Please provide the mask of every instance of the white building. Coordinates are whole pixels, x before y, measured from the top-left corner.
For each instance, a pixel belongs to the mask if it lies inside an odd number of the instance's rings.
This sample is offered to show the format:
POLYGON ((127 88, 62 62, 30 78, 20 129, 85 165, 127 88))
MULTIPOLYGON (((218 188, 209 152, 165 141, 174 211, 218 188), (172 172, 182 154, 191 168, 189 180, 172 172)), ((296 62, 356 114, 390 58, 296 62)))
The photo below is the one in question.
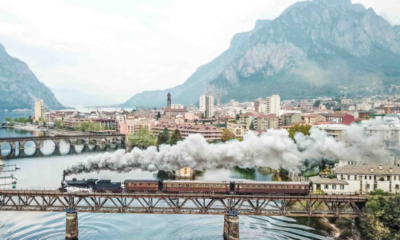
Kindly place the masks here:
POLYGON ((205 119, 206 118, 210 118, 214 116, 214 97, 209 95, 204 95, 200 96, 200 106, 199 110, 203 112, 204 112, 205 119))
POLYGON ((43 119, 44 113, 44 104, 43 100, 37 100, 39 101, 35 101, 35 121, 40 121, 40 119, 43 119))
POLYGON ((371 109, 372 109, 372 108, 371 104, 367 103, 363 102, 365 103, 359 103, 356 105, 356 109, 358 110, 362 110, 367 111, 371 109))
POLYGON ((266 100, 266 114, 276 114, 278 116, 280 109, 280 96, 278 95, 272 95, 271 97, 267 97, 266 100))
POLYGON ((171 109, 184 109, 184 105, 182 104, 171 104, 171 109))
POLYGON ((347 166, 338 167, 333 170, 337 174, 337 178, 346 181, 349 185, 348 190, 353 192, 368 193, 380 189, 386 192, 393 193, 400 193, 400 167, 396 166, 388 165, 345 165, 347 166))
POLYGON ((382 143, 380 147, 399 147, 400 145, 400 126, 399 124, 389 123, 383 123, 381 124, 376 124, 369 126, 365 127, 364 130, 367 135, 379 137, 382 139, 382 143))
POLYGON ((319 190, 329 194, 336 193, 334 194, 347 193, 355 193, 366 194, 380 189, 391 194, 396 194, 400 193, 400 167, 389 165, 384 166, 380 165, 358 165, 348 165, 337 167, 332 171, 338 177, 331 179, 327 177, 315 176, 309 178, 312 183, 313 191, 317 191, 319 190))
POLYGON ((352 103, 352 99, 350 99, 342 98, 341 100, 341 104, 348 105, 352 103))

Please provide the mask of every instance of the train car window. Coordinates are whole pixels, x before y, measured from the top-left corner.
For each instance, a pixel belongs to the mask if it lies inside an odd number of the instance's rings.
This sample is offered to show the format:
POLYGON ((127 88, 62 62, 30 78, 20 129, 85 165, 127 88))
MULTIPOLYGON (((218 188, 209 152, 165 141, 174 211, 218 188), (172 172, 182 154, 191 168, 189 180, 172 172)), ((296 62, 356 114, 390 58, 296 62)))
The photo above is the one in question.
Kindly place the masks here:
POLYGON ((301 189, 304 189, 304 186, 302 186, 301 189))
POLYGON ((296 186, 296 189, 299 189, 299 186, 296 186))
POLYGON ((269 189, 271 187, 268 185, 266 185, 266 188, 269 189))
POLYGON ((283 188, 281 187, 283 186, 279 186, 279 189, 283 188))
POLYGON ((285 189, 289 188, 287 187, 289 186, 284 186, 285 189))
POLYGON ((182 187, 182 184, 179 184, 179 187, 182 187))

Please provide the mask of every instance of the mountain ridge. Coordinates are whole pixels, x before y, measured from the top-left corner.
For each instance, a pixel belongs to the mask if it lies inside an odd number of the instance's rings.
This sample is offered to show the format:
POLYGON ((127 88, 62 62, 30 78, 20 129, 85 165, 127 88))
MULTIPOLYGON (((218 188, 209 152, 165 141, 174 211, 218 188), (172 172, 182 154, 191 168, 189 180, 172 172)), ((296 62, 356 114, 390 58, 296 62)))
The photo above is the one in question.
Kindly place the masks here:
POLYGON ((27 108, 34 109, 34 101, 42 99, 44 100, 45 107, 52 109, 62 109, 64 108, 57 100, 54 95, 48 87, 37 79, 37 78, 25 62, 11 56, 7 53, 5 48, 1 43, 0 46, 0 109, 20 109, 27 108))
POLYGON ((315 1, 297 2, 289 7, 273 20, 261 20, 257 21, 254 29, 248 32, 238 33, 233 36, 230 48, 211 62, 197 69, 195 73, 183 84, 177 87, 156 92, 160 96, 149 101, 145 98, 155 92, 148 92, 135 95, 122 105, 132 107, 136 104, 159 107, 165 105, 165 97, 167 92, 171 92, 174 102, 186 104, 197 102, 200 94, 207 93, 215 96, 221 94, 221 101, 227 101, 233 98, 242 101, 247 101, 277 93, 284 99, 300 98, 307 98, 311 96, 324 95, 336 97, 344 96, 383 95, 397 91, 400 78, 400 27, 392 25, 379 15, 371 8, 367 9, 362 4, 352 4, 350 0, 313 0, 315 1), (192 77, 196 79, 196 89, 191 89, 192 77), (191 92, 184 94, 176 93, 176 88, 191 92), (219 59, 228 54, 230 56, 223 61, 219 59), (196 78, 197 74, 208 77, 196 78))

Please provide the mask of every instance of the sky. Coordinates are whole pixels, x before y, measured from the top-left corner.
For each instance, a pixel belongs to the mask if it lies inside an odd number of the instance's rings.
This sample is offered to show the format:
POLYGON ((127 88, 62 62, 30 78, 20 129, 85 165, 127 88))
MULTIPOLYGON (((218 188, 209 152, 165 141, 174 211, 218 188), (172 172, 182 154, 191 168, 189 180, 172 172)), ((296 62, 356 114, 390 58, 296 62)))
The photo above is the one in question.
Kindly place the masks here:
MULTIPOLYGON (((169 88, 183 83, 200 66, 209 62, 228 48, 233 35, 237 33, 252 30, 257 19, 273 19, 279 16, 284 9, 298 1, 294 0, 148 0, 144 1, 134 0, 64 0, 0 0, 0 41, 10 55, 26 62, 41 82, 54 89, 73 89, 83 93, 105 97, 112 103, 122 103, 135 94, 143 91, 169 88)), ((367 8, 372 7, 378 13, 394 24, 400 25, 400 0, 353 0, 353 3, 361 3, 367 8)))

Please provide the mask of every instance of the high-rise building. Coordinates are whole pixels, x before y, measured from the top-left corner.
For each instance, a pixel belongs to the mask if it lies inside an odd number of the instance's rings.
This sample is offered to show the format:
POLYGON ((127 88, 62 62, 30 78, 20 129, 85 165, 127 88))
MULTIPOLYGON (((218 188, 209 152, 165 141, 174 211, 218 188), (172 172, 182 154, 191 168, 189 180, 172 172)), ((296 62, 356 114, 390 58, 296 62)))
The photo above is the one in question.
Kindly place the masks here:
POLYGON ((266 100, 266 113, 269 114, 274 114, 278 116, 280 109, 280 96, 278 95, 272 95, 271 97, 267 97, 266 100))
POLYGON ((264 103, 264 99, 260 98, 259 98, 255 100, 254 103, 254 107, 256 112, 263 112, 261 111, 260 110, 260 106, 264 103))
POLYGON ((35 121, 38 121, 43 120, 44 112, 44 104, 43 100, 37 100, 39 101, 35 101, 35 121))
POLYGON ((209 95, 204 95, 200 96, 200 111, 204 112, 204 116, 207 118, 210 118, 214 116, 214 97, 209 95))

